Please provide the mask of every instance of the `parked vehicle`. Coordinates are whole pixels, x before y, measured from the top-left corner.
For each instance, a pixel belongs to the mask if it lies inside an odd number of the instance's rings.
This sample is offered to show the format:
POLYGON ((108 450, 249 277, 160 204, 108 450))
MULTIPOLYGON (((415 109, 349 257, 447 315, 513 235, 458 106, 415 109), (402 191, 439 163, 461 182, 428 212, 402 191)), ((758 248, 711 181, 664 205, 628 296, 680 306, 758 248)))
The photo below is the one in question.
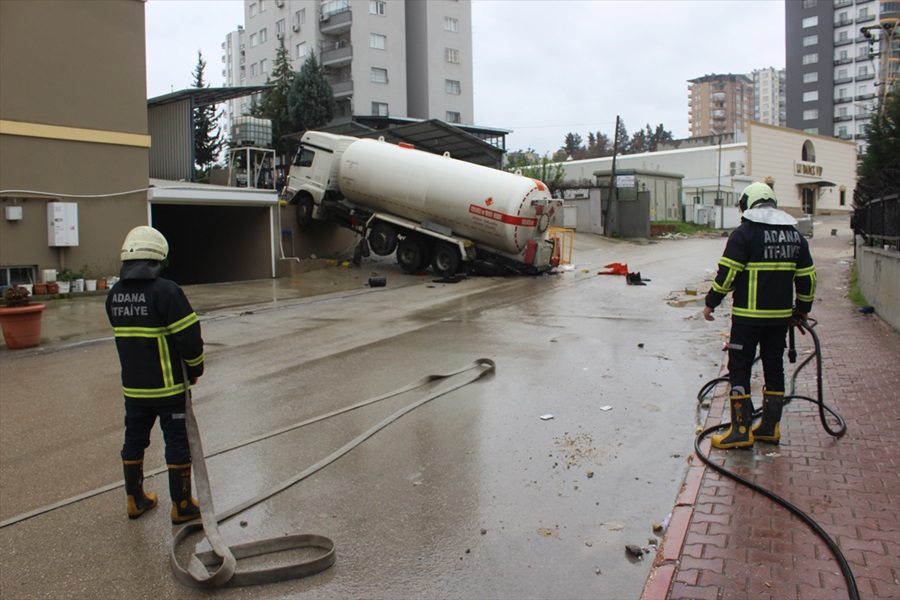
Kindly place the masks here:
POLYGON ((490 168, 415 149, 410 145, 309 131, 304 134, 281 197, 296 207, 297 224, 303 228, 315 220, 332 220, 363 235, 356 254, 388 256, 396 252, 397 261, 405 272, 413 273, 430 265, 437 274, 446 277, 469 271, 479 262, 521 273, 541 273, 559 265, 558 241, 546 235, 557 216, 562 216, 562 201, 553 199, 546 185, 538 180, 490 168))

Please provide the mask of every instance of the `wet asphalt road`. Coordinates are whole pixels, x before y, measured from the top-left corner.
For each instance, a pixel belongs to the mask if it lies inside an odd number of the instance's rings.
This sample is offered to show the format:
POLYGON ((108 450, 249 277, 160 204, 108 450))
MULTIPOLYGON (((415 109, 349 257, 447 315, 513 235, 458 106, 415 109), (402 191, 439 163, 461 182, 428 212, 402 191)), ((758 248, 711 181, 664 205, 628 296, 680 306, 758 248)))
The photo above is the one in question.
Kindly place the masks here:
MULTIPOLYGON (((725 243, 723 238, 675 240, 638 244, 577 235, 572 266, 548 276, 511 278, 474 277, 456 284, 437 283, 432 276, 404 276, 389 262, 368 261, 360 270, 334 268, 299 278, 304 292, 278 302, 267 298, 272 282, 219 286, 229 299, 216 301, 216 285, 185 288, 203 320, 208 370, 195 389, 194 401, 207 455, 240 441, 394 390, 425 375, 456 369, 484 356, 497 362, 496 373, 426 404, 392 424, 329 467, 221 525, 228 544, 296 533, 320 533, 335 541, 338 561, 330 570, 304 580, 214 592, 220 598, 448 597, 453 598, 637 598, 644 584, 653 556, 638 561, 625 555, 625 544, 647 545, 677 496, 700 417, 695 396, 701 385, 719 374, 727 313, 711 325, 701 320, 701 297, 725 243), (649 280, 645 286, 627 286, 623 277, 596 275, 609 262, 623 262, 649 280), (368 274, 387 275, 386 288, 367 288, 368 274)), ((121 481, 122 409, 114 344, 109 340, 63 345, 41 352, 0 354, 0 521, 121 481)), ((129 522, 122 488, 116 488, 0 529, 0 595, 4 598, 205 598, 212 593, 182 587, 171 576, 167 555, 172 529, 165 506, 129 522)), ((426 392, 428 387, 210 458, 209 469, 218 513, 300 472, 426 392)), ((146 455, 146 471, 164 466, 158 431, 146 455)), ((148 476, 145 487, 167 498, 165 475, 148 476)))

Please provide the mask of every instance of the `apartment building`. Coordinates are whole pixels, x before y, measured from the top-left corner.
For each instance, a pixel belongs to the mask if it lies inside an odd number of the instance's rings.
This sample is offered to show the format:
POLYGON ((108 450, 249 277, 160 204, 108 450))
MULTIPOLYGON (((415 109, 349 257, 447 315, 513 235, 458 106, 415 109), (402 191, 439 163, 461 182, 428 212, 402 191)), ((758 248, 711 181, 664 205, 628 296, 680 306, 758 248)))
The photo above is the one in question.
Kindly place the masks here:
POLYGON ((865 152, 865 128, 877 108, 879 95, 889 89, 886 83, 897 76, 898 41, 896 27, 900 12, 900 2, 883 0, 803 0, 785 2, 787 90, 787 126, 807 132, 857 141, 860 152, 865 152))
POLYGON ((754 118, 754 93, 752 80, 744 74, 713 74, 690 80, 689 97, 690 137, 700 137, 730 133, 746 133, 748 124, 754 118))
MULTIPOLYGON (((277 49, 282 40, 290 54, 294 70, 298 71, 309 53, 315 52, 333 87, 337 108, 335 124, 350 122, 353 116, 377 116, 422 119, 435 118, 451 123, 474 124, 471 17, 471 0, 245 0, 244 25, 228 35, 222 45, 223 75, 227 86, 264 85, 273 68, 277 49)), ((230 119, 248 111, 250 99, 232 101, 225 110, 230 119)))
POLYGON ((785 69, 776 69, 772 67, 754 70, 749 76, 753 80, 754 112, 753 120, 759 122, 782 127, 786 125, 786 106, 785 69))

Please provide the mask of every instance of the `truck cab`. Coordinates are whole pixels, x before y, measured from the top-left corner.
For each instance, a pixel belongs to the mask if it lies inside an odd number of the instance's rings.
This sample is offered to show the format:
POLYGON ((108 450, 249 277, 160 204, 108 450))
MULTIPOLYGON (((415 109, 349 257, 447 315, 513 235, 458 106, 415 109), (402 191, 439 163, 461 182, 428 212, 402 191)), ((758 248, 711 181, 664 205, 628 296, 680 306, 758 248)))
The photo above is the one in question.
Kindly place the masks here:
POLYGON ((313 220, 326 218, 323 212, 323 201, 330 197, 341 194, 337 185, 337 172, 340 156, 353 139, 322 132, 308 131, 302 136, 300 148, 294 158, 281 198, 297 208, 297 222, 299 226, 306 226, 313 220))

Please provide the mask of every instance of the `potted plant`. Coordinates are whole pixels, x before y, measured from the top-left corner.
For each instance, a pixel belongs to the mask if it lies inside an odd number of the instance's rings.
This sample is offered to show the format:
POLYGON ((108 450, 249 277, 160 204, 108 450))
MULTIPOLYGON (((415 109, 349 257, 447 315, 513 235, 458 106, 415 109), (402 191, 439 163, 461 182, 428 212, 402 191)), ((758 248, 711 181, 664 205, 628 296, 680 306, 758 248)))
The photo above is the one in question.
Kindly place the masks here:
POLYGON ((4 290, 3 295, 6 304, 0 308, 0 325, 6 345, 11 349, 20 349, 38 346, 40 342, 42 313, 45 308, 44 304, 29 302, 29 291, 21 286, 15 285, 4 290))
POLYGON ((58 271, 57 278, 57 282, 59 286, 59 293, 69 294, 70 290, 71 284, 76 278, 76 274, 71 269, 66 267, 58 271))

